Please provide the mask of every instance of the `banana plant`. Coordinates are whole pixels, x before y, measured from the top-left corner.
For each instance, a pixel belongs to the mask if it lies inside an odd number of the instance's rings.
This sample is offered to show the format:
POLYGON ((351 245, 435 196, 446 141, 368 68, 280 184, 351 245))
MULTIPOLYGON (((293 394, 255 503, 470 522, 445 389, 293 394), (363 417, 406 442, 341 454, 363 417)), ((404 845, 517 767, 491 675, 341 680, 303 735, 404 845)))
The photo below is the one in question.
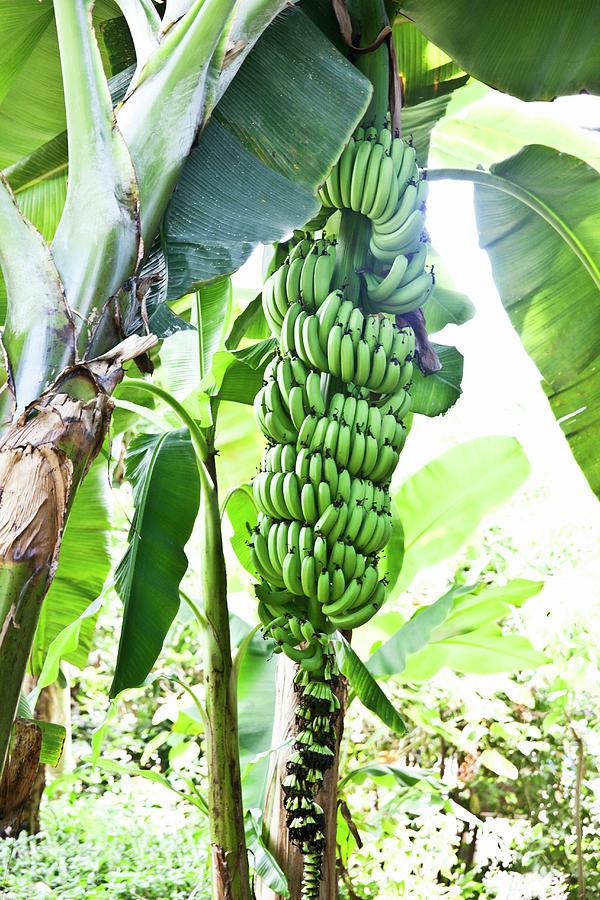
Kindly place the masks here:
MULTIPOLYGON (((259 300, 242 313, 221 353, 209 308, 224 320, 228 303, 227 276, 245 261, 255 244, 278 241, 319 214, 318 190, 366 110, 375 85, 370 115, 380 118, 387 105, 389 66, 389 29, 383 6, 360 2, 328 4, 310 0, 277 16, 286 4, 280 0, 168 0, 159 10, 148 0, 23 0, 18 5, 0 0, 0 252, 5 369, 1 402, 0 497, 0 760, 5 759, 25 668, 33 645, 43 654, 51 635, 52 583, 59 584, 61 539, 73 524, 81 483, 106 442, 114 400, 131 359, 145 373, 150 372, 158 341, 189 326, 175 315, 195 305, 201 385, 185 405, 150 381, 126 379, 130 390, 163 398, 186 429, 184 436, 150 436, 134 446, 130 474, 136 485, 136 526, 153 519, 148 482, 177 446, 187 460, 191 514, 172 520, 174 562, 161 620, 144 616, 144 601, 157 610, 161 597, 141 588, 136 529, 117 582, 126 608, 113 694, 143 679, 153 664, 177 602, 174 598, 184 566, 182 545, 198 501, 206 528, 201 550, 206 621, 207 703, 215 725, 209 736, 210 802, 215 896, 249 897, 239 785, 238 748, 215 457, 219 408, 224 399, 251 404, 272 346, 262 328, 259 300), (257 348, 237 349, 242 336, 258 333, 267 340, 257 348)), ((597 170, 544 148, 530 147, 486 173, 463 163, 458 171, 430 171, 430 178, 458 177, 477 182, 482 239, 489 244, 505 306, 549 384, 552 401, 592 482, 596 472, 591 446, 598 425, 579 392, 596 390, 597 248, 589 225, 598 183, 597 170), (586 334, 561 355, 573 276, 581 289, 586 334), (536 253, 530 269, 516 267, 515 223, 522 227, 536 253), (534 277, 550 259, 557 268, 553 295, 534 277)), ((599 36, 593 9, 549 14, 539 1, 518 10, 519 43, 513 42, 513 3, 495 0, 483 14, 474 0, 387 3, 403 97, 402 128, 414 136, 419 164, 426 162, 432 128, 447 113, 453 92, 472 74, 528 100, 598 86, 592 50, 599 36), (557 64, 548 66, 548 46, 557 64)), ((430 416, 445 411, 459 397, 462 360, 453 348, 435 347, 443 373, 415 379, 415 409, 430 416)), ((428 303, 429 321, 465 321, 470 309, 437 286, 428 303)), ((329 838, 324 891, 332 893, 335 841, 329 838)), ((85 611, 74 604, 69 616, 73 622, 85 611)), ((335 778, 327 802, 335 809, 335 778)), ((396 118, 400 96, 395 82, 396 118)))
MULTIPOLYGON (((195 256, 207 224, 214 239, 229 232, 220 201, 183 241, 177 232, 178 198, 201 203, 204 186, 224 176, 218 165, 237 156, 261 176, 263 187, 270 181, 269 202, 256 195, 253 202, 271 211, 268 223, 250 218, 237 224, 238 256, 221 263, 221 271, 232 272, 260 239, 279 237, 317 211, 316 190, 368 100, 368 86, 342 77, 348 65, 300 14, 284 20, 262 46, 258 40, 285 4, 277 0, 243 3, 208 0, 166 4, 162 18, 148 0, 44 2, 43 9, 28 0, 16 10, 4 2, 0 7, 4 38, 0 116, 15 116, 25 72, 42 71, 48 108, 36 108, 27 97, 12 141, 3 142, 0 182, 0 257, 7 314, 2 338, 6 367, 2 400, 0 540, 0 679, 3 691, 0 719, 0 758, 4 766, 22 681, 43 605, 59 562, 62 535, 79 487, 106 440, 113 404, 111 398, 132 359, 144 373, 153 368, 148 353, 164 337, 183 325, 166 306, 168 265, 179 296, 206 278, 180 269, 195 256), (256 122, 244 116, 256 94, 253 72, 267 67, 280 40, 290 42, 294 27, 312 30, 314 39, 295 81, 295 99, 307 92, 305 78, 321 93, 332 120, 321 128, 319 153, 306 155, 306 165, 289 167, 289 151, 274 159, 255 138, 256 122), (26 132, 25 105, 45 122, 37 132, 26 132), (233 96, 238 75, 241 85, 228 110, 225 91, 233 96), (249 69, 242 65, 257 44, 249 69), (218 105, 213 127, 206 125, 218 105)), ((212 791, 209 796, 212 827, 215 896, 249 896, 248 873, 240 795, 236 723, 212 428, 204 436, 191 416, 184 417, 197 454, 204 528, 203 557, 205 614, 210 626, 207 637, 207 704, 215 726, 209 740, 212 791)), ((263 121, 263 140, 282 143, 283 126, 271 117, 270 130, 263 121)), ((224 212, 230 217, 236 194, 224 212)))

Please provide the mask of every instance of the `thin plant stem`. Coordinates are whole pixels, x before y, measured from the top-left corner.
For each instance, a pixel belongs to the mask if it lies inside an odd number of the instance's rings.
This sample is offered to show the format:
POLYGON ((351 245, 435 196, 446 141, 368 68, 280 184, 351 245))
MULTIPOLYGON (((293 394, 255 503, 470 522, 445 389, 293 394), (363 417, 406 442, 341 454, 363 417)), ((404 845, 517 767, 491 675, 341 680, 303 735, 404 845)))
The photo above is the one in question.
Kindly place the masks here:
POLYGON ((169 405, 188 429, 196 456, 200 481, 200 519, 202 523, 199 565, 204 612, 200 613, 194 603, 189 606, 203 626, 205 642, 204 666, 205 678, 205 721, 209 778, 208 802, 212 863, 213 895, 215 899, 250 900, 249 872, 244 829, 237 717, 236 674, 232 661, 227 592, 227 580, 223 547, 215 459, 198 424, 182 405, 167 391, 144 379, 129 379, 128 384, 149 391, 169 405))
POLYGON ((585 768, 585 749, 583 739, 572 725, 571 730, 574 736, 577 746, 577 761, 574 800, 574 810, 576 833, 577 881, 578 881, 578 900, 586 900, 586 892, 585 873, 583 853, 583 831, 581 797, 583 780, 585 768))

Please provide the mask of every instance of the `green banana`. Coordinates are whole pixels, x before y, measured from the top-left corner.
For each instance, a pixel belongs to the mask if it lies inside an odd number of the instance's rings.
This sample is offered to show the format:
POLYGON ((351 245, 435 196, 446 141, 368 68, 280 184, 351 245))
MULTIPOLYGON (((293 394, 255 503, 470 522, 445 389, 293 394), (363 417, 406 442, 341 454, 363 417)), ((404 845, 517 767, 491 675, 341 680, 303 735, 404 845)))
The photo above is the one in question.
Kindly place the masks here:
POLYGON ((414 147, 407 145, 404 151, 400 168, 398 172, 397 178, 399 193, 402 194, 411 180, 417 180, 419 176, 418 169, 416 162, 416 152, 414 147))
POLYGON ((395 259, 388 273, 379 283, 376 288, 368 289, 369 299, 376 303, 380 301, 385 300, 400 286, 402 279, 409 265, 409 260, 407 256, 399 254, 395 259))
POLYGON ((381 143, 385 151, 389 154, 392 142, 392 134, 390 129, 387 125, 380 130, 378 138, 380 145, 381 143))
POLYGON ((332 169, 326 181, 327 192, 332 201, 333 206, 339 208, 342 206, 342 202, 340 190, 340 181, 339 168, 336 164, 332 169))
POLYGON ((319 339, 319 325, 318 320, 315 315, 307 315, 303 323, 302 337, 304 352, 308 358, 308 362, 317 370, 325 371, 327 365, 327 358, 321 346, 319 339))
POLYGON ((305 389, 308 407, 312 414, 323 416, 325 412, 325 403, 322 390, 320 377, 317 372, 309 372, 305 385, 305 389))
POLYGON ((301 297, 300 280, 304 262, 304 258, 299 256, 290 262, 286 278, 285 291, 288 304, 294 303, 299 301, 301 297))
POLYGON ((343 208, 350 208, 351 196, 350 197, 352 172, 355 154, 357 147, 355 140, 352 137, 342 153, 339 164, 340 194, 343 208))
POLYGON ((300 292, 303 304, 305 310, 312 312, 314 309, 314 273, 318 256, 317 246, 315 245, 305 259, 303 265, 300 277, 300 292))
POLYGON ((325 249, 318 257, 314 266, 313 279, 313 298, 314 306, 318 309, 329 295, 331 282, 333 275, 335 263, 335 248, 331 245, 329 249, 325 249))
POLYGON ((294 552, 288 552, 284 560, 282 571, 283 578, 285 586, 292 594, 302 596, 303 592, 301 577, 301 565, 298 554, 294 552))
POLYGON ((373 146, 372 142, 366 140, 359 143, 353 162, 350 197, 350 208, 357 212, 360 211, 368 164, 371 152, 373 146))
POLYGON ((381 344, 378 344, 371 358, 371 367, 368 380, 367 385, 371 390, 376 391, 378 386, 384 378, 387 366, 387 356, 381 344))
POLYGON ((329 333, 327 344, 327 370, 332 374, 341 377, 341 346, 344 335, 343 327, 340 323, 336 323, 329 333))
POLYGON ((355 370, 355 359, 354 344, 350 333, 345 333, 342 338, 340 345, 340 373, 342 380, 346 383, 354 382, 355 370))
POLYGON ((381 253, 389 251, 404 255, 413 251, 418 244, 425 225, 425 215, 422 210, 418 209, 412 212, 400 228, 390 234, 384 234, 373 228, 371 242, 381 253))
POLYGON ((384 155, 384 150, 381 144, 377 143, 372 146, 366 170, 364 188, 362 194, 360 206, 360 212, 364 215, 368 216, 373 205, 380 180, 380 168, 384 155))
POLYGON ((369 209, 367 215, 373 220, 384 214, 390 200, 397 202, 398 191, 397 193, 395 174, 393 162, 390 156, 384 156, 381 162, 378 173, 379 179, 374 195, 373 200, 369 209))
POLYGON ((410 183, 403 194, 401 202, 393 216, 384 223, 373 222, 378 234, 388 234, 396 232, 405 222, 410 215, 419 208, 419 190, 417 184, 410 183))
POLYGON ((312 525, 318 521, 319 517, 316 495, 315 489, 313 483, 307 483, 302 487, 301 496, 302 519, 312 525))
POLYGON ((412 281, 406 284, 393 293, 384 301, 380 301, 379 305, 382 310, 395 313, 407 312, 422 306, 426 301, 432 292, 435 282, 434 276, 428 271, 424 271, 412 281))
POLYGON ((344 301, 344 296, 342 292, 337 290, 331 292, 323 303, 319 308, 316 315, 319 323, 319 340, 322 348, 326 349, 329 335, 332 329, 342 302, 344 301))

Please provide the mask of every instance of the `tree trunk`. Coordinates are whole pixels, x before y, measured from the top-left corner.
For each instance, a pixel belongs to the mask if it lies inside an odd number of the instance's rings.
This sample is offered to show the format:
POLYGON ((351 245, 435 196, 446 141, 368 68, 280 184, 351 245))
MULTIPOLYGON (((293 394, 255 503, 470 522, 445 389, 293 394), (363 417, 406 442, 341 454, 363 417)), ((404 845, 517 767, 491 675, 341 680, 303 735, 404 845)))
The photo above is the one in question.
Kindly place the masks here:
MULTIPOLYGON (((60 760, 56 767, 40 764, 29 795, 11 829, 11 835, 24 830, 32 835, 40 831, 40 809, 45 787, 56 775, 70 772, 74 767, 71 740, 70 685, 63 688, 55 681, 41 690, 35 709, 35 719, 65 726, 66 731, 64 744, 60 760)), ((36 678, 26 676, 22 693, 28 694, 35 686, 36 678)))
POLYGON ((71 367, 9 427, 0 441, 0 683, 4 689, 0 710, 0 770, 4 765, 19 697, 42 603, 57 567, 59 550, 66 519, 78 487, 101 447, 108 429, 112 407, 110 395, 123 376, 122 364, 152 346, 157 339, 132 337, 98 359, 71 367))
MULTIPOLYGON (((290 753, 288 745, 272 755, 268 778, 268 785, 265 806, 265 819, 268 829, 268 846, 285 873, 288 880, 291 900, 300 900, 303 861, 301 852, 289 841, 281 782, 286 773, 286 764, 290 753)), ((321 885, 320 900, 337 900, 338 892, 336 865, 337 786, 339 766, 339 752, 343 731, 343 725, 347 699, 347 687, 345 679, 341 678, 336 693, 340 701, 340 708, 336 722, 335 762, 325 775, 322 787, 315 798, 324 810, 326 843, 323 858, 323 879, 321 885)), ((297 670, 296 664, 282 654, 278 662, 277 673, 275 716, 272 745, 278 746, 292 738, 297 731, 295 713, 299 695, 294 690, 293 678, 297 670)), ((260 879, 257 894, 258 900, 282 900, 281 896, 275 893, 260 879)))
MULTIPOLYGON (((33 835, 40 831, 40 808, 44 790, 46 785, 46 766, 40 762, 30 793, 20 811, 18 819, 13 823, 10 834, 16 834, 23 830, 33 835)), ((36 719, 41 719, 47 721, 55 721, 52 717, 52 690, 55 685, 50 685, 41 691, 35 710, 36 719)), ((36 677, 26 676, 23 688, 23 693, 27 694, 35 687, 36 677)))

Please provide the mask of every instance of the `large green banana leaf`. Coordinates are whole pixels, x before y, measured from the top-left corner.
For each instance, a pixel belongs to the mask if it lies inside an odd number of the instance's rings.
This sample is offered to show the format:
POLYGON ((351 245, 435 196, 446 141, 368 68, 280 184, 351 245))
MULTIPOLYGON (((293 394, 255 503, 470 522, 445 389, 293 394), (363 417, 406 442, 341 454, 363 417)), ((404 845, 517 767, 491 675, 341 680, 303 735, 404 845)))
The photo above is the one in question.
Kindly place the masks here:
MULTIPOLYGON (((39 674, 51 643, 63 629, 78 618, 101 592, 111 564, 109 539, 111 525, 109 476, 106 459, 102 455, 93 465, 77 493, 63 537, 58 568, 42 607, 32 651, 33 670, 39 674)), ((80 667, 85 666, 92 643, 97 615, 82 619, 77 648, 65 656, 66 660, 80 667)))
POLYGON ((266 30, 217 107, 196 148, 189 157, 166 217, 164 235, 169 268, 169 297, 176 298, 200 283, 238 269, 258 242, 276 241, 311 218, 320 206, 314 194, 343 147, 368 103, 371 85, 352 67, 300 10, 288 10, 266 30))
MULTIPOLYGON (((0 168, 5 168, 61 133, 66 126, 60 60, 58 52, 53 6, 49 0, 17 0, 0 0, 0 168)), ((100 36, 104 34, 117 35, 107 24, 120 15, 120 10, 112 0, 95 0, 94 17, 100 36)), ((122 38, 119 34, 117 47, 111 52, 116 64, 123 63, 122 38)), ((108 75, 112 74, 108 56, 102 36, 99 43, 108 75)))
POLYGON ((140 685, 148 674, 160 652, 166 634, 179 608, 179 585, 188 565, 184 549, 193 527, 199 505, 199 482, 195 456, 187 429, 152 435, 139 435, 130 445, 126 461, 126 477, 133 484, 135 512, 129 537, 129 546, 116 571, 116 587, 125 605, 116 666, 111 691, 113 697, 126 688, 140 685))
POLYGON ((466 83, 468 76, 461 69, 410 22, 404 19, 394 23, 393 36, 398 72, 401 79, 403 108, 402 117, 403 134, 411 136, 417 151, 417 159, 420 165, 427 165, 431 133, 437 123, 445 116, 453 91, 466 83))
POLYGON ((505 307, 528 352, 542 374, 552 408, 566 435, 576 458, 596 494, 600 495, 600 464, 598 453, 600 422, 598 399, 600 392, 600 231, 598 227, 598 210, 600 206, 600 177, 597 171, 581 160, 546 147, 533 145, 491 168, 493 177, 500 180, 499 189, 495 181, 488 187, 481 184, 476 188, 476 210, 481 243, 490 255, 494 275, 505 307))
POLYGON ((522 668, 531 668, 547 662, 546 657, 532 646, 526 637, 514 634, 503 635, 497 623, 506 618, 512 608, 518 607, 541 590, 543 582, 516 580, 504 586, 488 586, 484 585, 455 587, 435 602, 419 609, 390 639, 373 653, 367 662, 367 667, 374 676, 402 675, 404 681, 429 679, 443 667, 447 666, 455 671, 482 674, 517 671, 522 668))
POLYGON ((600 171, 600 134, 596 131, 573 126, 561 103, 533 102, 528 103, 473 82, 452 95, 445 118, 436 127, 432 136, 429 162, 431 166, 489 167, 513 154, 528 144, 542 144, 581 158, 600 171))
POLYGON ((473 532, 484 516, 508 499, 529 475, 529 463, 521 446, 515 438, 502 436, 487 436, 465 442, 449 450, 406 479, 393 494, 393 510, 401 522, 404 538, 404 559, 397 583, 391 586, 395 595, 406 589, 418 572, 453 555, 473 532))
POLYGON ((600 494, 600 465, 596 448, 600 437, 598 355, 598 336, 600 325, 600 233, 597 226, 600 197, 600 136, 566 123, 552 104, 526 104, 494 93, 459 110, 440 125, 434 134, 431 157, 434 164, 461 166, 447 171, 449 176, 477 183, 475 196, 480 242, 490 255, 495 279, 507 313, 544 380, 543 385, 576 458, 595 492, 600 494), (544 145, 522 145, 539 139, 544 145), (489 173, 475 167, 489 166, 489 173))
POLYGON ((600 5, 594 0, 573 0, 565 3, 546 0, 485 0, 401 0, 389 4, 410 20, 432 41, 468 72, 486 83, 525 99, 551 99, 556 96, 584 91, 595 93, 600 92, 600 5))
POLYGON ((405 18, 399 18, 393 25, 393 38, 397 56, 398 69, 402 82, 403 103, 409 107, 421 104, 427 101, 445 96, 466 83, 469 77, 460 66, 430 40, 411 22, 405 18))

